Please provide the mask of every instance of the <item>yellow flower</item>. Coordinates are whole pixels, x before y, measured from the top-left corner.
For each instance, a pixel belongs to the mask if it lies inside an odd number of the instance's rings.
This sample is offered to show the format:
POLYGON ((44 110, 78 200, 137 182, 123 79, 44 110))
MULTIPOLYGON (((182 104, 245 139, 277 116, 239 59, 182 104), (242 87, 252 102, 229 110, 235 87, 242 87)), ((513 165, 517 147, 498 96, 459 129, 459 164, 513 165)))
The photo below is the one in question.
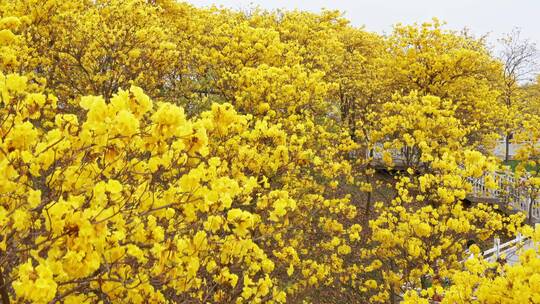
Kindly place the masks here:
POLYGON ((34 208, 38 206, 41 202, 41 190, 30 190, 28 196, 28 201, 30 208, 34 208))
MULTIPOLYGON (((4 29, 0 30, 0 46, 4 45, 8 45, 11 44, 16 41, 17 36, 14 34, 8 29, 4 29)), ((1 27, 4 24, 0 24, 1 27)), ((3 18, 2 21, 4 20, 3 18)))

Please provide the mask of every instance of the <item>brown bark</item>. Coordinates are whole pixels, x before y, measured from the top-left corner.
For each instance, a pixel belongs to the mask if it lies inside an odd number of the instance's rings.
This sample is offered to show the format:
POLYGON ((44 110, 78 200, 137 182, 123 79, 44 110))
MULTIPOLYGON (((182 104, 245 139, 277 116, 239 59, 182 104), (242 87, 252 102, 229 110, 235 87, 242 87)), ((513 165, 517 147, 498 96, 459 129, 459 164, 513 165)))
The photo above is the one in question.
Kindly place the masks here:
POLYGON ((510 132, 507 132, 505 140, 505 162, 508 162, 510 159, 509 151, 510 143, 510 132))
POLYGON ((0 293, 2 304, 9 304, 10 302, 9 293, 8 295, 6 283, 4 279, 4 276, 2 271, 0 271, 0 293))

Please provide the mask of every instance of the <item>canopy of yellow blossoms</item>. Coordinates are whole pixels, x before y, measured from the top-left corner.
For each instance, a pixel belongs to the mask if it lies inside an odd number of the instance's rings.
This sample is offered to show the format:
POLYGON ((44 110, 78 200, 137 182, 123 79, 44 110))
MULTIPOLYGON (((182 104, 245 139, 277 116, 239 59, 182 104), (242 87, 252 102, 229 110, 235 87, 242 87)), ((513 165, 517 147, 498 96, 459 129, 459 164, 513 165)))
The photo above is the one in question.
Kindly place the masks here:
MULTIPOLYGON (((338 12, 266 11, 256 9, 246 12, 215 8, 201 9, 171 0, 7 0, 0 2, 0 258, 0 297, 3 303, 394 303, 403 298, 411 303, 426 301, 439 286, 414 294, 407 286, 420 287, 424 274, 445 273, 455 282, 445 293, 450 303, 540 302, 540 269, 537 253, 525 252, 520 266, 508 267, 489 278, 483 276, 487 263, 479 257, 461 265, 468 239, 482 242, 496 235, 514 235, 524 218, 519 214, 508 216, 485 204, 463 205, 471 186, 467 179, 497 170, 497 161, 483 153, 507 124, 495 119, 506 110, 500 100, 501 64, 488 53, 483 41, 445 28, 438 20, 418 25, 397 25, 389 36, 381 36, 352 26, 338 12), (397 149, 406 156, 404 170, 392 171, 398 160, 391 155, 397 149), (372 158, 374 150, 383 153, 384 173, 372 158)), ((532 117, 525 136, 537 128, 532 117)))

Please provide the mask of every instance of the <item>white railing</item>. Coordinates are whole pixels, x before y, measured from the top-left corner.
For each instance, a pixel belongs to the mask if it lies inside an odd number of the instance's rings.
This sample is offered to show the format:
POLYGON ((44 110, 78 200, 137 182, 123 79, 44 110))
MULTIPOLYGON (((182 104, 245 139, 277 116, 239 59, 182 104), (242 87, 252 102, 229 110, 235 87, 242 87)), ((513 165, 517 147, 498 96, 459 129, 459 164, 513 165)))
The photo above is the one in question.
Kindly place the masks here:
MULTIPOLYGON (((515 238, 505 243, 501 244, 499 238, 497 237, 494 238, 494 243, 493 247, 485 251, 483 251, 481 257, 486 260, 492 262, 496 262, 499 258, 504 257, 506 261, 512 264, 517 262, 519 257, 518 253, 521 248, 533 248, 537 251, 536 244, 528 237, 524 237, 519 232, 515 238)), ((469 256, 460 262, 463 263, 474 256, 467 249, 465 254, 469 256)))
POLYGON ((471 183, 472 187, 472 194, 478 197, 487 198, 500 198, 506 196, 510 198, 517 198, 522 194, 523 190, 516 187, 516 179, 513 173, 508 171, 509 172, 496 172, 489 175, 493 180, 497 187, 494 189, 486 187, 486 174, 478 178, 469 177, 467 180, 471 183))
MULTIPOLYGON (((536 247, 537 243, 535 243, 528 237, 522 235, 519 232, 515 238, 505 243, 501 244, 499 238, 497 237, 494 238, 494 243, 493 247, 487 250, 482 253, 483 258, 490 261, 495 261, 504 255, 507 260, 511 256, 515 255, 518 251, 520 249, 528 245, 532 245, 532 248, 537 249, 536 247)), ((539 229, 540 223, 535 223, 535 229, 539 229)))
POLYGON ((498 187, 494 189, 486 187, 486 175, 476 178, 468 178, 469 183, 472 185, 472 191, 470 195, 478 198, 506 200, 509 208, 524 212, 526 215, 531 217, 534 222, 540 222, 540 204, 538 204, 540 197, 533 200, 527 189, 523 184, 525 184, 526 178, 522 177, 519 181, 512 172, 507 171, 505 172, 496 172, 490 175, 498 187), (532 209, 530 204, 534 204, 532 209), (531 214, 529 216, 529 210, 531 214))
POLYGON ((401 166, 405 165, 407 161, 403 154, 401 150, 393 148, 387 149, 381 144, 376 144, 374 148, 370 150, 366 150, 366 159, 371 158, 374 163, 377 164, 383 163, 383 153, 389 153, 392 158, 392 163, 393 161, 394 166, 401 166))
POLYGON ((528 237, 523 237, 519 232, 515 239, 513 239, 505 243, 500 244, 500 239, 497 237, 494 238, 494 246, 490 249, 483 252, 483 257, 488 260, 495 261, 504 255, 506 257, 510 256, 510 255, 515 253, 521 248, 522 248, 525 242, 529 241, 528 237))
MULTIPOLYGON (((518 254, 520 249, 525 247, 528 245, 534 245, 531 247, 537 250, 539 249, 535 246, 539 244, 533 242, 529 237, 524 237, 519 232, 515 238, 505 243, 501 244, 499 238, 497 237, 494 238, 494 243, 493 247, 483 252, 482 253, 482 257, 487 260, 491 262, 497 262, 499 258, 504 256, 507 263, 513 264, 519 259, 518 254)), ((407 290, 414 290, 419 293, 423 290, 409 283, 407 283, 402 286, 403 293, 400 294, 403 298, 403 294, 407 290)), ((474 256, 471 253, 470 255, 459 263, 463 263, 474 256)), ((441 303, 437 301, 430 300, 430 303, 441 303)), ((536 224, 535 226, 538 230, 540 224, 536 224)), ((469 255, 469 249, 465 252, 469 255)))
MULTIPOLYGON (((468 195, 482 199, 497 199, 506 204, 509 209, 517 210, 523 212, 535 222, 540 222, 540 196, 533 201, 525 186, 526 177, 517 178, 512 171, 507 171, 491 173, 490 175, 497 187, 493 189, 486 186, 486 175, 476 178, 471 177, 466 180, 472 185, 472 192, 468 195), (534 204, 531 209, 531 204, 534 204)), ((407 161, 404 156, 401 150, 397 149, 385 149, 382 144, 378 144, 370 151, 366 151, 366 158, 370 158, 377 163, 382 162, 383 150, 391 155, 395 166, 401 166, 405 165, 407 161)))

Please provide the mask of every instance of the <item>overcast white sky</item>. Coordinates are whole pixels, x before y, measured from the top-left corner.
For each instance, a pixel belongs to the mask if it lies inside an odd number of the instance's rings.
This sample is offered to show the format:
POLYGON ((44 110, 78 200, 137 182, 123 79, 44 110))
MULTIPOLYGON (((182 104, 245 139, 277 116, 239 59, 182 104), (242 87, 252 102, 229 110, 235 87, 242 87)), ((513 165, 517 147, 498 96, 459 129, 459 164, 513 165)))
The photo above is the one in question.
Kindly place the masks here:
POLYGON ((504 33, 510 32, 515 26, 521 28, 521 37, 530 39, 540 47, 540 0, 351 0, 347 1, 343 0, 328 1, 318 0, 283 1, 245 0, 187 0, 197 6, 209 6, 213 4, 233 8, 246 8, 257 6, 268 9, 274 9, 279 8, 318 11, 322 8, 342 10, 353 25, 360 26, 364 25, 367 29, 379 32, 390 32, 393 24, 400 22, 406 24, 431 20, 433 16, 447 22, 447 28, 460 29, 467 26, 476 35, 490 33, 490 41, 494 41, 504 33))

